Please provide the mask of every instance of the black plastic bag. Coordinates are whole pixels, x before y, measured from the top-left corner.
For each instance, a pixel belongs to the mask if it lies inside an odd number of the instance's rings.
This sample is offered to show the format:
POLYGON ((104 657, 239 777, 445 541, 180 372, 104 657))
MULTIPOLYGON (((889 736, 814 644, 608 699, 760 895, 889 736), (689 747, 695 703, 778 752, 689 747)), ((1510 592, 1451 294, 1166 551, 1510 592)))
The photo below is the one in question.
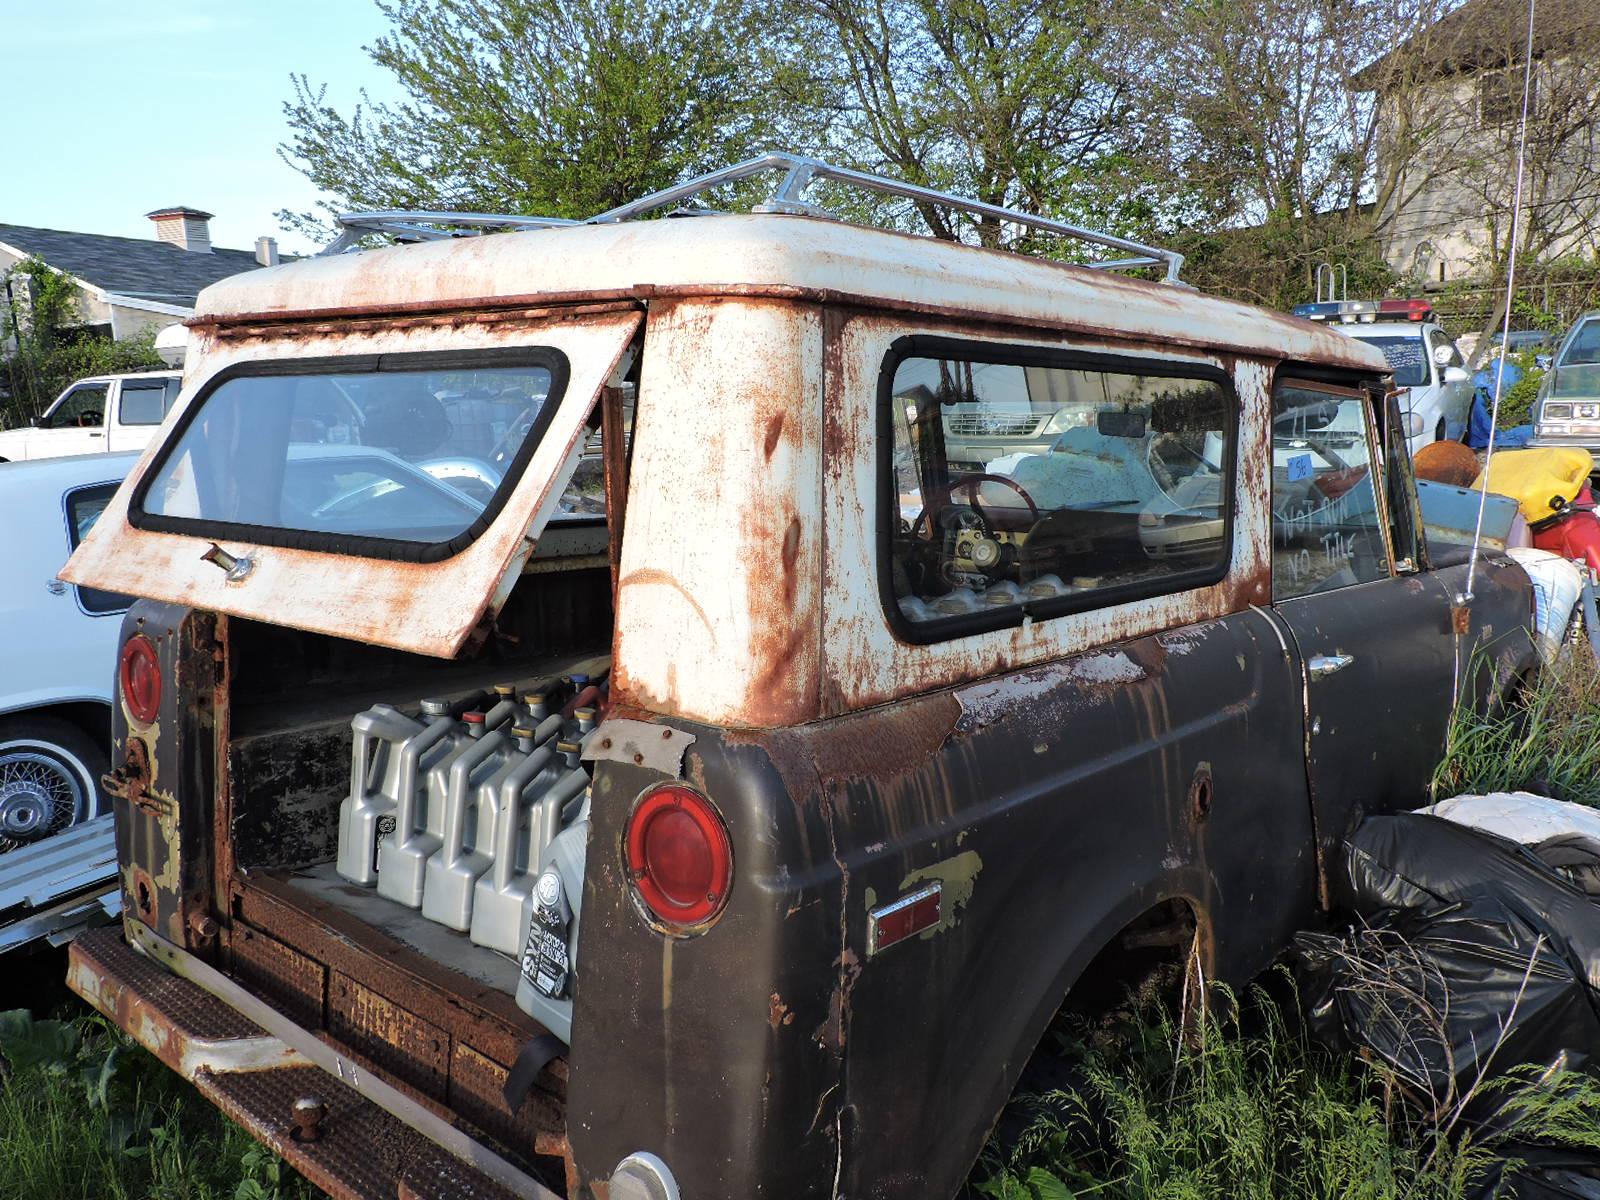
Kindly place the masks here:
POLYGON ((1343 872, 1332 881, 1336 902, 1360 922, 1346 938, 1306 932, 1294 944, 1302 997, 1313 1034, 1336 1049, 1360 1053, 1387 1066, 1408 1097, 1432 1120, 1452 1112, 1478 1127, 1492 1126, 1514 1092, 1486 1085, 1525 1063, 1555 1069, 1579 1067, 1600 1050, 1600 1000, 1590 983, 1600 984, 1600 907, 1538 856, 1514 843, 1426 814, 1405 814, 1368 819, 1346 842, 1343 872))

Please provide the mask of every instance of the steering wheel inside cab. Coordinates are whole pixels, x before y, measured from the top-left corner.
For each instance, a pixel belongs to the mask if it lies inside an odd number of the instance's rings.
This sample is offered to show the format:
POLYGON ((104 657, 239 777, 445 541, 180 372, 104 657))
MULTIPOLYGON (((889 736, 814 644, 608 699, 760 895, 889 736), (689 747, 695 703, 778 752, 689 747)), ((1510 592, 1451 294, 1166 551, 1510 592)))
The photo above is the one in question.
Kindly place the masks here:
POLYGON ((1018 547, 1011 541, 1001 541, 1000 531, 1013 536, 1029 531, 1040 519, 1039 509, 1024 488, 1010 477, 974 471, 933 490, 922 510, 909 527, 913 547, 925 558, 924 567, 932 567, 951 587, 971 582, 974 574, 990 582, 1001 579, 1016 562, 1018 547), (1026 517, 1012 506, 994 507, 986 511, 980 499, 979 485, 988 482, 999 484, 1015 492, 1026 506, 1026 517), (966 502, 957 502, 956 495, 967 492, 966 502))

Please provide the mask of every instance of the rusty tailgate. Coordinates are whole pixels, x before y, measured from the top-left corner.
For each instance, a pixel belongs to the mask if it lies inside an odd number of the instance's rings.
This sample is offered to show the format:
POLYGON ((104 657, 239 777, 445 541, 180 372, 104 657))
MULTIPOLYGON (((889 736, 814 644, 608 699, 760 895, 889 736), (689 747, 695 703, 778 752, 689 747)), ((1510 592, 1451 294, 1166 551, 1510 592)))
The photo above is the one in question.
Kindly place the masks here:
POLYGON ((595 400, 638 330, 642 314, 631 306, 609 305, 558 313, 503 314, 501 319, 441 327, 404 320, 278 328, 251 336, 202 338, 202 367, 186 383, 184 396, 94 528, 63 569, 61 577, 80 584, 441 657, 454 655, 502 604, 574 469, 595 400), (228 554, 251 559, 254 568, 238 579, 202 558, 212 543, 210 538, 135 528, 127 520, 130 496, 209 379, 222 369, 250 361, 429 350, 442 345, 465 350, 536 344, 560 350, 571 363, 571 376, 557 413, 503 509, 485 532, 463 550, 437 562, 405 562, 222 540, 228 554))

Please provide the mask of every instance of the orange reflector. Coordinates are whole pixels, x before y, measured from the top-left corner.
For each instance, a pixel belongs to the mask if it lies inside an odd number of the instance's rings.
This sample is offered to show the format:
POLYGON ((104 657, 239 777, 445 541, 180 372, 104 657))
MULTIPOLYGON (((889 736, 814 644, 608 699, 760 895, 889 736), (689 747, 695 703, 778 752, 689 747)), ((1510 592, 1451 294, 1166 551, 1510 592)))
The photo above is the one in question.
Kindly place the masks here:
POLYGON ((941 915, 941 884, 936 882, 902 897, 869 913, 868 954, 873 955, 896 943, 937 925, 941 915))

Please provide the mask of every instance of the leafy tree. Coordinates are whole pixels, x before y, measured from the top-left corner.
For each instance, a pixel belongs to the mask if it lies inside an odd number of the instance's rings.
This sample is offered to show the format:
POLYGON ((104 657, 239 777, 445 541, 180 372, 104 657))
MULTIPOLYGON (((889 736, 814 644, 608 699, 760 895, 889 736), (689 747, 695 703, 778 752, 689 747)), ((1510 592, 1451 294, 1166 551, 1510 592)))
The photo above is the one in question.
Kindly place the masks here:
MULTIPOLYGON (((808 81, 781 51, 782 34, 763 7, 738 0, 377 0, 393 29, 367 49, 373 60, 393 76, 405 99, 379 104, 366 95, 348 117, 326 102, 326 88, 296 75, 294 98, 284 106, 292 136, 280 153, 341 204, 359 208, 440 208, 584 217, 749 154, 776 133, 775 110, 818 108, 801 100, 808 81)), ((280 218, 307 231, 318 224, 314 215, 282 213, 280 218)))
POLYGON ((83 330, 76 283, 35 257, 16 264, 1 282, 0 300, 9 292, 13 302, 0 307, 0 351, 10 346, 10 352, 0 363, 0 427, 16 425, 39 415, 69 383, 88 376, 159 368, 165 365, 154 349, 155 328, 134 339, 115 341, 83 330))
MULTIPOLYGON (((837 118, 829 127, 835 150, 846 160, 990 203, 1132 234, 1148 222, 1153 202, 1136 166, 1143 139, 1137 99, 1144 67, 1122 0, 795 0, 795 21, 806 30, 821 79, 812 94, 835 101, 837 118)), ((921 224, 938 237, 1031 248, 1036 240, 988 219, 958 218, 934 205, 917 204, 913 211, 879 213, 880 219, 921 224)))

